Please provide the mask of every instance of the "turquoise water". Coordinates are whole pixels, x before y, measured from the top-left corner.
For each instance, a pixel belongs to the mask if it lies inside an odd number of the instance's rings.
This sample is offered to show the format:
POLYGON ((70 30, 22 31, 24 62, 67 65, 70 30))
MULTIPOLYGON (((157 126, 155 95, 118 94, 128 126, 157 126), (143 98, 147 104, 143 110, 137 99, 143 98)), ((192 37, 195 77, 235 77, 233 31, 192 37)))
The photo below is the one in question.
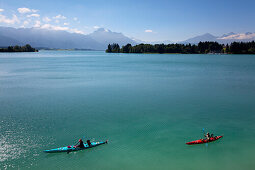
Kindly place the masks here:
POLYGON ((0 54, 0 169, 144 169, 173 169, 177 170, 188 169, 254 169, 255 165, 254 159, 255 145, 255 56, 249 55, 226 55, 132 54, 107 54, 103 52, 89 51, 41 51, 37 53, 22 53, 0 54), (95 141, 110 139, 108 144, 87 150, 72 153, 48 154, 41 152, 44 150, 76 143, 80 137, 89 138, 95 141), (217 135, 225 135, 222 139, 212 143, 200 145, 189 146, 184 143, 201 138, 203 128, 217 135))

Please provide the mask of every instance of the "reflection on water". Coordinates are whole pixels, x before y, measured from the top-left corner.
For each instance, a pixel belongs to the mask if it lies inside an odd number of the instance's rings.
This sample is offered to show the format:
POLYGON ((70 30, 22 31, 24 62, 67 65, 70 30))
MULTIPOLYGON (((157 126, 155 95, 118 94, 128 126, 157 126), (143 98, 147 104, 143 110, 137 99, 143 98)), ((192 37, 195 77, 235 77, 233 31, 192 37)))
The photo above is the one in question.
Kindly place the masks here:
POLYGON ((34 163, 35 158, 39 156, 39 153, 35 150, 40 146, 40 142, 41 137, 40 136, 39 138, 37 134, 31 134, 30 135, 31 131, 28 126, 26 126, 27 122, 22 122, 14 119, 20 119, 17 117, 13 117, 7 116, 8 119, 4 119, 1 123, 0 130, 1 130, 0 137, 0 160, 2 168, 6 169, 11 168, 19 168, 23 166, 24 164, 28 164, 33 165, 34 163))
POLYGON ((17 137, 14 137, 12 132, 11 131, 7 131, 5 136, 3 135, 0 136, 0 161, 3 166, 5 169, 10 167, 15 168, 15 166, 11 164, 12 161, 20 158, 23 157, 25 158, 25 155, 27 151, 28 146, 26 141, 23 140, 27 138, 22 137, 17 140, 17 137))

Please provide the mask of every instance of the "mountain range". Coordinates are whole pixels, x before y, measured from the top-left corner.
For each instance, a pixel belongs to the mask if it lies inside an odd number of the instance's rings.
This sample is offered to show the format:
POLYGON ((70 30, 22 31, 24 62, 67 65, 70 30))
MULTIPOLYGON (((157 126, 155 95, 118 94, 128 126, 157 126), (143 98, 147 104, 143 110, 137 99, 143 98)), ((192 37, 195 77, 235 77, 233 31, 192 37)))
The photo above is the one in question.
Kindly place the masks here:
POLYGON ((72 33, 65 31, 44 29, 38 28, 20 28, 4 27, 0 27, 0 47, 4 47, 9 46, 30 44, 32 47, 41 48, 71 49, 82 49, 105 50, 109 43, 117 43, 121 46, 129 43, 133 45, 141 43, 145 43, 156 44, 163 43, 167 44, 172 43, 181 43, 188 44, 186 43, 196 44, 202 41, 216 41, 220 43, 227 44, 235 41, 239 42, 241 41, 246 42, 255 40, 255 33, 248 32, 246 33, 235 33, 231 32, 227 34, 220 36, 215 36, 208 33, 185 40, 186 41, 175 42, 168 40, 164 41, 146 42, 138 40, 134 38, 130 38, 126 36, 121 33, 113 32, 109 30, 104 28, 100 28, 90 34, 84 35, 85 34, 72 33))
POLYGON ((177 43, 181 43, 188 44, 186 43, 196 44, 200 42, 201 41, 216 41, 222 44, 230 44, 230 43, 235 41, 236 42, 244 42, 255 41, 255 33, 248 32, 244 33, 235 33, 231 32, 227 34, 223 34, 222 36, 215 36, 211 34, 207 33, 202 35, 191 38, 184 41, 179 42, 177 43))
POLYGON ((70 32, 45 29, 37 28, 18 28, 18 29, 10 27, 0 27, 0 47, 4 47, 9 46, 30 44, 32 47, 41 48, 45 48, 68 49, 85 49, 102 50, 106 50, 108 43, 117 43, 121 46, 129 43, 133 45, 138 43, 120 33, 113 32, 104 28, 100 28, 92 33, 87 35, 75 33, 70 33, 70 32))

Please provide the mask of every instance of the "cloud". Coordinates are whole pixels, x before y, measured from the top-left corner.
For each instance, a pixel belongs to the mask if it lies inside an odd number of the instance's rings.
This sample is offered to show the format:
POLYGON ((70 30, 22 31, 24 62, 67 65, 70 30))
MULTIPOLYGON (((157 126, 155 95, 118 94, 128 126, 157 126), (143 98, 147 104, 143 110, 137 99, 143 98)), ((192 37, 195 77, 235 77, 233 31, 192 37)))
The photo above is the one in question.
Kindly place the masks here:
POLYGON ((37 12, 38 10, 26 8, 19 8, 17 9, 19 13, 24 14, 24 13, 37 12))
POLYGON ((50 18, 46 17, 44 17, 43 20, 45 22, 50 22, 52 20, 50 18))
POLYGON ((19 23, 20 22, 18 18, 15 14, 13 14, 11 19, 6 17, 7 16, 1 15, 0 16, 0 23, 12 24, 19 23))
POLYGON ((65 23, 62 25, 69 25, 69 23, 65 23))
POLYGON ((27 17, 40 17, 40 15, 38 14, 29 14, 31 15, 27 15, 27 17))
POLYGON ((41 25, 40 28, 43 29, 53 30, 60 31, 66 31, 79 34, 85 34, 84 32, 75 28, 71 28, 64 26, 64 27, 52 25, 50 24, 43 24, 45 25, 41 25))
POLYGON ((144 32, 148 33, 152 33, 153 31, 149 29, 145 30, 144 32))
POLYGON ((34 27, 40 27, 41 25, 41 23, 38 19, 36 22, 35 20, 35 24, 34 27))
POLYGON ((70 31, 78 34, 84 34, 84 32, 80 30, 76 29, 70 29, 70 31))
POLYGON ((76 17, 74 17, 73 20, 76 21, 79 19, 76 17))
POLYGON ((67 27, 56 26, 49 24, 45 24, 40 27, 40 28, 44 29, 55 30, 59 30, 66 31, 70 29, 67 27))
POLYGON ((18 8, 18 10, 17 8, 18 12, 23 14, 24 13, 28 13, 32 11, 28 8, 18 8))
POLYGON ((3 12, 4 10, 5 9, 0 9, 0 12, 3 12))
POLYGON ((27 24, 28 25, 31 21, 32 20, 25 20, 23 23, 23 25, 21 25, 21 28, 25 28, 27 24))
POLYGON ((53 27, 49 24, 45 24, 40 27, 43 29, 51 29, 53 27))
POLYGON ((97 29, 102 28, 98 26, 95 26, 92 28, 97 29))
POLYGON ((250 39, 255 37, 255 33, 245 33, 247 34, 243 33, 239 33, 241 34, 235 34, 227 36, 225 36, 217 39, 227 40, 230 39, 236 39, 241 40, 246 39, 250 39))
POLYGON ((29 23, 29 21, 25 21, 24 20, 23 25, 28 25, 29 23))
POLYGON ((58 15, 52 18, 57 19, 66 19, 66 17, 59 14, 60 15, 58 15))

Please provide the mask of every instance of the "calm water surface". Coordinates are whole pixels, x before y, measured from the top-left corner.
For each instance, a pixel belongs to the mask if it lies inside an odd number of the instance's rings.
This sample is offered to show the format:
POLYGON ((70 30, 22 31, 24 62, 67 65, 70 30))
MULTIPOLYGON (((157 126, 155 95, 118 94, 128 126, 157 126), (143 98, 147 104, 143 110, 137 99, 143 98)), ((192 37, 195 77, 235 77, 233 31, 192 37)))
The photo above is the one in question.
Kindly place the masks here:
POLYGON ((255 56, 249 55, 217 55, 119 54, 107 54, 103 52, 89 51, 41 51, 37 53, 0 53, 0 169, 147 169, 173 169, 177 170, 188 169, 227 169, 231 170, 250 169, 255 169, 254 153, 255 147, 255 56), (44 150, 74 144, 81 137, 88 138, 97 141, 109 139, 109 144, 86 150, 72 153, 48 154, 41 152, 44 150), (223 139, 213 143, 193 146, 189 146, 184 143, 201 138, 203 128, 217 135, 224 135, 223 139))

